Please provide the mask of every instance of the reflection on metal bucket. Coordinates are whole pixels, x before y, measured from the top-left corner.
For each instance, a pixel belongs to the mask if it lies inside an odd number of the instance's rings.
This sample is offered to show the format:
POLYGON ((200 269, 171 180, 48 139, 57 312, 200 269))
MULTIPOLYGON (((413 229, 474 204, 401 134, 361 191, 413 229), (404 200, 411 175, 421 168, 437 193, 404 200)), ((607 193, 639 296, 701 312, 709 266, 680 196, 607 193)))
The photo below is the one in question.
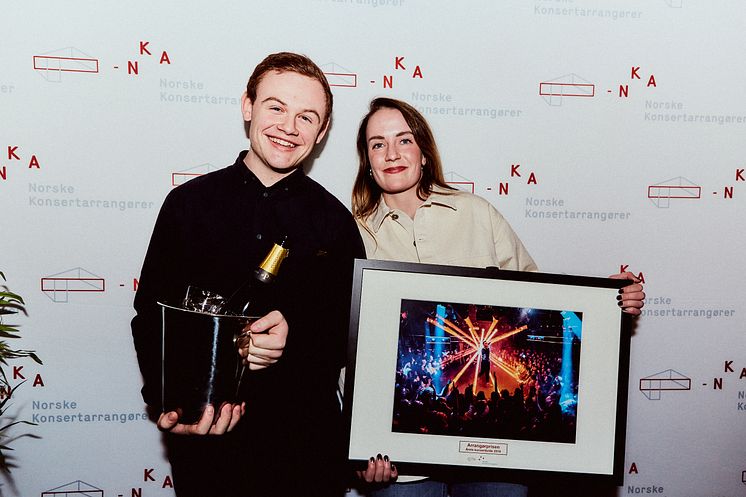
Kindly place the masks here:
POLYGON ((241 361, 236 343, 236 339, 246 325, 256 318, 241 316, 219 315, 187 310, 160 303, 162 313, 162 408, 164 412, 171 411, 180 412, 180 422, 190 424, 197 422, 206 406, 211 403, 217 410, 225 402, 234 402, 243 372, 241 361))

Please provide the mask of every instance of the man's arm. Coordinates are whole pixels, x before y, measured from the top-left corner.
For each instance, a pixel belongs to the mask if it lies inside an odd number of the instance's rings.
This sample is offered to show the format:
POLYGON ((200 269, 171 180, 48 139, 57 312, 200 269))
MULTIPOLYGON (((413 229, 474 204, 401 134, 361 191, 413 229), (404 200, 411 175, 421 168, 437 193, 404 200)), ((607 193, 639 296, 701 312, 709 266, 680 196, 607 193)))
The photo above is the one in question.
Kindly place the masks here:
POLYGON ((176 300, 182 288, 186 288, 180 268, 182 235, 178 227, 178 213, 173 196, 168 195, 159 213, 151 238, 138 282, 138 287, 134 302, 136 314, 131 323, 133 338, 139 366, 143 379, 142 395, 145 402, 149 406, 161 408, 161 361, 162 357, 161 338, 161 313, 158 301, 162 302, 176 300))
MULTIPOLYGON (((161 327, 161 310, 158 302, 178 302, 188 284, 184 268, 188 267, 183 248, 187 242, 179 223, 184 217, 180 210, 176 196, 172 193, 166 199, 157 219, 142 268, 134 303, 136 314, 131 323, 133 338, 143 382, 142 394, 145 402, 152 408, 160 410, 162 406, 161 387, 162 342, 161 327)), ((179 424, 179 414, 174 411, 160 413, 157 422, 158 429, 181 435, 219 435, 233 429, 245 411, 245 405, 224 404, 217 413, 214 406, 207 406, 200 420, 193 424, 179 424)))

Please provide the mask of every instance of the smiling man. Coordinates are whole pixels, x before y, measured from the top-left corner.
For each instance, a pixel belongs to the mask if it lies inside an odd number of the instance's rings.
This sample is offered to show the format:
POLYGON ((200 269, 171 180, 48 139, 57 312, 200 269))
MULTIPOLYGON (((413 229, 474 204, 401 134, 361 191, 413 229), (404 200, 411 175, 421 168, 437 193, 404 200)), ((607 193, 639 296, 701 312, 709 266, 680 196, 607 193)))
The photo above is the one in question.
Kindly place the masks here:
POLYGON ((304 174, 303 162, 328 131, 334 99, 322 71, 306 56, 285 52, 270 55, 254 69, 242 100, 242 114, 248 126, 250 150, 241 152, 232 166, 194 179, 172 191, 166 198, 156 223, 139 280, 132 330, 144 384, 142 392, 147 405, 160 409, 161 327, 158 302, 178 302, 190 284, 228 296, 250 276, 274 242, 287 236, 290 252, 266 300, 271 303, 265 316, 253 324, 250 344, 240 352, 250 368, 238 404, 209 407, 197 424, 182 424, 176 411, 160 413, 157 424, 163 432, 178 496, 256 496, 275 495, 334 496, 343 493, 340 413, 336 397, 336 381, 344 360, 353 259, 365 256, 362 243, 349 211, 325 189, 304 174))

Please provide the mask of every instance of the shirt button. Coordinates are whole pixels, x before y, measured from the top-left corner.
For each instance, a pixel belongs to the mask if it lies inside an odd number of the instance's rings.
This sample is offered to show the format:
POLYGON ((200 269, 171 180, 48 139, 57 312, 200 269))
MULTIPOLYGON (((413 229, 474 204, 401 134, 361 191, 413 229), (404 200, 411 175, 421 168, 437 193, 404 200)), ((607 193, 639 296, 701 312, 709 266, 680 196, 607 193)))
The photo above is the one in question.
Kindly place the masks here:
POLYGON ((259 240, 263 239, 262 238, 262 234, 257 234, 256 237, 259 240))
POLYGON ((264 192, 263 195, 264 198, 267 198, 269 194, 267 193, 269 192, 264 192))
POLYGON ((392 214, 391 218, 393 219, 391 220, 397 220, 399 216, 397 215, 399 214, 392 214))

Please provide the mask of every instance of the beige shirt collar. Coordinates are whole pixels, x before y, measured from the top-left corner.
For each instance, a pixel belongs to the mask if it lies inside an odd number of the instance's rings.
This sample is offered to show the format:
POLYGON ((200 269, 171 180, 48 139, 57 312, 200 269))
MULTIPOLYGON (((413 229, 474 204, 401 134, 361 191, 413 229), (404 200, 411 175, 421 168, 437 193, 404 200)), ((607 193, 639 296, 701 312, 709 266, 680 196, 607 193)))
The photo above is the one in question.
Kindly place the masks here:
MULTIPOLYGON (((447 190, 441 187, 434 186, 432 192, 425 201, 419 208, 434 205, 446 207, 455 211, 459 210, 454 200, 458 193, 458 190, 447 190)), ((374 233, 377 233, 385 219, 395 212, 395 209, 390 208, 381 196, 378 206, 368 219, 367 223, 374 233)))

